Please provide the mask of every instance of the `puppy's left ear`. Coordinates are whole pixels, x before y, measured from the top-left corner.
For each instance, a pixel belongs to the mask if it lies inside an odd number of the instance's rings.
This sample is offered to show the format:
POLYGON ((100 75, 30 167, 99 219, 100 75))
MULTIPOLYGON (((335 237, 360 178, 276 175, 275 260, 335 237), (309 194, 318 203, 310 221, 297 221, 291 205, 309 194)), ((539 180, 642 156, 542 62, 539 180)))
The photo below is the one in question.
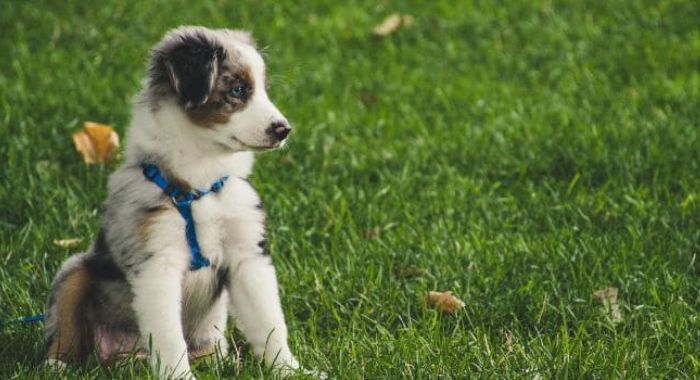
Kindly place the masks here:
POLYGON ((173 87, 186 109, 196 108, 206 103, 213 89, 218 73, 219 63, 223 58, 223 48, 219 46, 204 36, 196 35, 185 35, 180 37, 176 44, 165 54, 164 64, 173 87))

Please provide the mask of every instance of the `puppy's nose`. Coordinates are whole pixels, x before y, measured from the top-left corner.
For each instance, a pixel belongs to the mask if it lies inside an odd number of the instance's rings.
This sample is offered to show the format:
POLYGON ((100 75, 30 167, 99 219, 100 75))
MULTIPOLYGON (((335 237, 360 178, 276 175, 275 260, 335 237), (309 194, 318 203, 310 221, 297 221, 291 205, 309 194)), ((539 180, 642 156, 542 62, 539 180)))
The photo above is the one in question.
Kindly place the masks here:
POLYGON ((272 123, 266 131, 269 134, 275 137, 279 142, 285 139, 291 131, 290 125, 285 121, 277 121, 272 123))

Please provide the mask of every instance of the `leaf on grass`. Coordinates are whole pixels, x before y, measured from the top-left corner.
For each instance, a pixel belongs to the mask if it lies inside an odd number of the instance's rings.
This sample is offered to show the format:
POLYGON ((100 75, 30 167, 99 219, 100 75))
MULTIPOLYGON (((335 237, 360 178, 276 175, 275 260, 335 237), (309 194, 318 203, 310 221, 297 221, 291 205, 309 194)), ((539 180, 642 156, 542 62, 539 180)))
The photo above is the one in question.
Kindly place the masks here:
POLYGON ((117 158, 119 147, 119 136, 110 126, 92 122, 84 122, 84 128, 73 133, 72 137, 76 150, 82 154, 85 163, 92 164, 98 163, 102 164, 112 159, 117 158))
POLYGON ((435 308, 441 312, 445 314, 455 314, 458 308, 463 308, 466 304, 461 300, 453 295, 451 291, 441 292, 433 291, 429 291, 425 297, 425 301, 427 305, 435 308))
POLYGON ((389 35, 394 33, 403 27, 404 28, 410 26, 413 22, 413 16, 409 15, 394 13, 386 17, 380 24, 376 25, 373 29, 373 34, 378 37, 385 37, 389 35))
POLYGON ((425 270, 421 268, 411 265, 406 266, 401 266, 396 269, 396 276, 400 278, 405 278, 407 279, 421 277, 425 274, 425 270))
POLYGON ((82 242, 82 238, 71 238, 67 239, 64 239, 54 240, 53 243, 58 246, 64 248, 72 248, 77 246, 82 242))
POLYGON ((506 329, 507 330, 502 330, 504 343, 507 351, 506 354, 509 354, 513 352, 515 338, 512 332, 511 331, 506 329))
POLYGON ((367 91, 363 91, 365 92, 361 92, 358 96, 360 100, 364 106, 369 107, 375 105, 378 101, 379 99, 376 93, 367 91))
POLYGON ((375 227, 368 229, 366 232, 366 237, 371 240, 377 239, 380 235, 381 230, 380 229, 379 227, 375 227))
POLYGON ((613 287, 606 288, 600 289, 594 292, 593 295, 603 306, 606 312, 610 317, 613 323, 618 323, 623 321, 623 318, 620 309, 618 301, 618 289, 613 287))

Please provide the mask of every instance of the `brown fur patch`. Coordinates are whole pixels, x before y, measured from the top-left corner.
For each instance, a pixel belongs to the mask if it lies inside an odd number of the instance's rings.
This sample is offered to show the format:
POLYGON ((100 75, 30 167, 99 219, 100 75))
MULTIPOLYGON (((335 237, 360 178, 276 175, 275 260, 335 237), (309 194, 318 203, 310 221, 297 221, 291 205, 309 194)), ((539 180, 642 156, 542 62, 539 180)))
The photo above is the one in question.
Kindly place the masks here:
POLYGON ((92 331, 85 317, 86 298, 89 290, 90 280, 89 273, 85 267, 81 266, 66 276, 59 286, 58 295, 56 299, 56 312, 57 328, 55 333, 51 338, 47 358, 65 361, 83 361, 93 347, 92 331))
POLYGON ((152 231, 152 228, 158 218, 165 212, 170 208, 164 205, 158 205, 160 206, 153 207, 146 210, 142 216, 139 221, 138 232, 139 236, 142 241, 146 241, 152 231))
POLYGON ((175 186, 181 190, 187 192, 191 192, 193 191, 193 187, 187 182, 181 179, 177 178, 172 178, 171 180, 170 178, 170 183, 174 186, 175 186))
POLYGON ((229 58, 224 62, 219 70, 219 75, 216 79, 214 87, 206 103, 199 107, 188 111, 188 117, 195 124, 200 126, 209 128, 216 124, 223 124, 228 123, 233 113, 244 110, 253 94, 255 83, 249 68, 233 61, 235 58, 229 58), (243 99, 239 99, 230 95, 229 91, 234 87, 243 84, 249 89, 247 96, 243 99))

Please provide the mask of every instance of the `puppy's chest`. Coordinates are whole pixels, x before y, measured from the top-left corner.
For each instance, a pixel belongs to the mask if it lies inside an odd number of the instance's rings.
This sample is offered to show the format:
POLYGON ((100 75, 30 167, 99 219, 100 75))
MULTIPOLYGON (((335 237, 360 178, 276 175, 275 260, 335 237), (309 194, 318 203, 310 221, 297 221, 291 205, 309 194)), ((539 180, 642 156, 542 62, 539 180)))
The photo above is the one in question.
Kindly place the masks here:
POLYGON ((221 192, 204 197, 192 203, 192 214, 195 226, 195 233, 203 256, 209 259, 212 265, 225 266, 232 256, 236 254, 237 248, 249 245, 249 242, 257 242, 264 231, 264 218, 263 211, 258 207, 260 200, 253 188, 245 181, 238 178, 231 179, 221 192))

